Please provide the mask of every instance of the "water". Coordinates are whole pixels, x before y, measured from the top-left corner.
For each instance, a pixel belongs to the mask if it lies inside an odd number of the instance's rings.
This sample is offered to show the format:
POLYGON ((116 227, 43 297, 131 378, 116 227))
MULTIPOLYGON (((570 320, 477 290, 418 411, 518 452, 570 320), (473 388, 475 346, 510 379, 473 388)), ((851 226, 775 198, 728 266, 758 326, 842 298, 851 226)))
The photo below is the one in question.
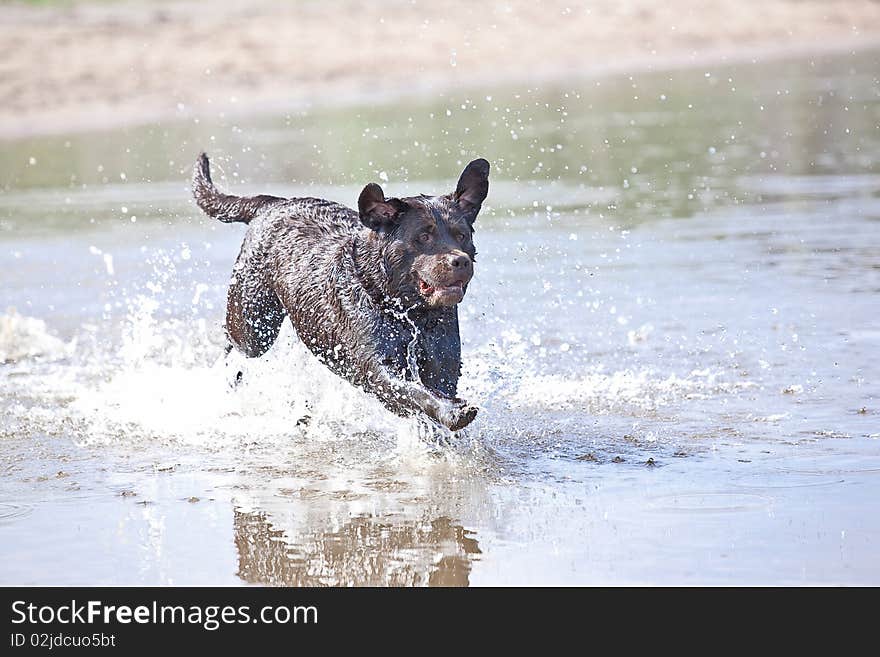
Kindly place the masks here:
POLYGON ((285 117, 233 118, 4 142, 0 164, 0 412, 0 582, 7 584, 304 584, 327 585, 644 584, 879 584, 880 474, 880 222, 880 52, 580 81, 564 88, 500 88, 367 107, 317 108, 285 117), (285 329, 278 344, 261 360, 243 362, 245 384, 230 391, 220 357, 225 286, 243 231, 202 218, 188 199, 189 167, 201 148, 213 155, 220 185, 239 193, 315 195, 353 204, 362 185, 373 179, 395 194, 447 192, 466 161, 481 155, 493 163, 489 203, 478 220, 476 278, 461 308, 464 364, 462 395, 482 408, 474 425, 447 447, 328 374, 285 329))

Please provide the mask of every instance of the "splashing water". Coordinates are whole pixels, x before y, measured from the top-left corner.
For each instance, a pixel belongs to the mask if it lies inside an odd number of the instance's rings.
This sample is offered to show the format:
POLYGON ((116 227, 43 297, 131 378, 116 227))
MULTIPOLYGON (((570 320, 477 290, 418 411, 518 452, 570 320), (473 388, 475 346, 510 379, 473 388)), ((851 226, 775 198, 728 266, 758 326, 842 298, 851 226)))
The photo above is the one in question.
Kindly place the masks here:
POLYGON ((75 348, 75 344, 66 344, 58 338, 50 333, 44 321, 39 319, 20 315, 16 310, 10 309, 4 314, 0 315, 0 363, 14 363, 29 359, 37 359, 54 360, 62 358, 75 348))

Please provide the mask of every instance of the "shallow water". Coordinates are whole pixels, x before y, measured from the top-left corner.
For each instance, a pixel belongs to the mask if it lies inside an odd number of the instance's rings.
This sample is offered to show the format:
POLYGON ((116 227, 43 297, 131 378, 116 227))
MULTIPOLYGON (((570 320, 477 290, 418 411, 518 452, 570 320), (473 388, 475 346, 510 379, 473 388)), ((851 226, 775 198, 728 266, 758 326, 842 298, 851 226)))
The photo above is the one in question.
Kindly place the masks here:
POLYGON ((583 81, 564 88, 497 89, 361 108, 317 108, 285 117, 211 120, 0 143, 0 363, 0 584, 303 584, 326 585, 650 584, 880 584, 880 413, 877 374, 880 369, 880 53, 870 53, 583 81), (362 184, 375 179, 393 194, 446 192, 467 160, 481 155, 494 163, 489 201, 478 221, 476 278, 461 308, 464 360, 462 395, 482 408, 474 424, 447 445, 326 373, 287 330, 263 359, 243 362, 245 384, 231 391, 220 356, 225 286, 243 231, 199 217, 188 196, 189 167, 201 148, 213 155, 220 185, 239 193, 317 195, 352 204, 362 184))

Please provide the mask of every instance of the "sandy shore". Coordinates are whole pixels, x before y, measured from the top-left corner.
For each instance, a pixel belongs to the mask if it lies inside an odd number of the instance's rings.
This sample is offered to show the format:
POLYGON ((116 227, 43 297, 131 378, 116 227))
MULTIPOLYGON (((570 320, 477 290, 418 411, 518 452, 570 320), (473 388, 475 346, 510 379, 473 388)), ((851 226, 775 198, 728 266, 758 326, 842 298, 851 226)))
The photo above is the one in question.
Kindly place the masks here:
POLYGON ((0 3, 0 138, 116 126, 171 117, 264 111, 404 93, 430 93, 453 87, 477 88, 485 83, 573 78, 613 71, 639 70, 740 59, 765 58, 795 51, 859 48, 880 43, 880 3, 872 0, 662 0, 521 1, 496 2, 401 0, 374 2, 307 0, 283 2, 236 0, 229 2, 76 2, 53 6, 0 3))

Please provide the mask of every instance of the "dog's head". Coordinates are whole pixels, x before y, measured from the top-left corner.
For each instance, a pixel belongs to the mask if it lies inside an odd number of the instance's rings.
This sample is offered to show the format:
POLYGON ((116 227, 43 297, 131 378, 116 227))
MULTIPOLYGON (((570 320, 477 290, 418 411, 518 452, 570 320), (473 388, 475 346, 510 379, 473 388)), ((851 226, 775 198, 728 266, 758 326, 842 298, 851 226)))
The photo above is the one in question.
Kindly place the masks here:
POLYGON ((382 241, 383 267, 388 292, 408 306, 422 304, 431 307, 454 306, 462 300, 472 277, 476 251, 473 242, 474 221, 488 192, 489 163, 482 158, 471 162, 464 170, 453 193, 441 196, 424 196, 401 198, 386 198, 380 186, 374 183, 367 185, 360 194, 358 205, 361 222, 375 233, 375 237, 382 241))

